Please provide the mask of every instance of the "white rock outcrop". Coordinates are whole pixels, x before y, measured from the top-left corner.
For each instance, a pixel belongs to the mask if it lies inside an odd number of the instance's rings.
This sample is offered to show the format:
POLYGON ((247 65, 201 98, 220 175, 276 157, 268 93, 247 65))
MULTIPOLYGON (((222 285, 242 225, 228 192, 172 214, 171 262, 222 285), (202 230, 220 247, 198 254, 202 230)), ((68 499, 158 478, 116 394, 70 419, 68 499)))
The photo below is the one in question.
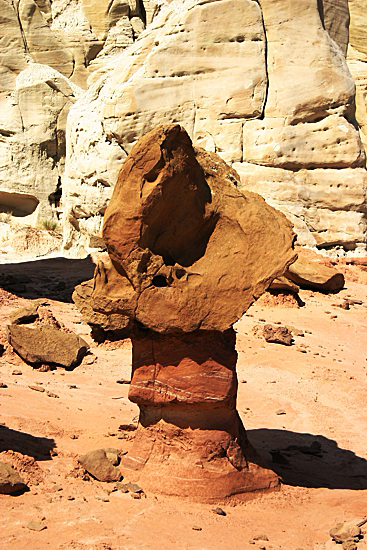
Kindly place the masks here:
POLYGON ((145 25, 143 6, 138 0, 116 0, 112 2, 79 0, 0 0, 1 15, 0 22, 0 212, 12 212, 17 221, 38 226, 44 220, 57 219, 61 208, 61 178, 64 167, 66 146, 65 135, 66 121, 70 105, 79 98, 87 87, 87 79, 105 59, 107 50, 111 56, 116 55, 132 44, 145 25), (95 61, 99 55, 102 61, 95 61))
POLYGON ((349 67, 356 84, 356 118, 364 146, 367 147, 367 19, 366 6, 364 0, 349 0, 349 7, 351 15, 350 36, 347 58, 349 67))
POLYGON ((52 218, 57 213, 61 192, 61 175, 63 171, 66 147, 66 120, 70 106, 82 94, 82 90, 73 84, 61 74, 48 66, 39 64, 31 64, 17 76, 13 93, 3 102, 0 121, 0 211, 12 213, 17 220, 33 225, 52 218))
POLYGON ((300 243, 326 249, 337 246, 343 251, 366 254, 366 187, 365 152, 355 121, 355 85, 346 62, 349 17, 347 0, 305 0, 296 3, 292 0, 174 0, 164 6, 146 31, 124 52, 110 59, 90 78, 91 86, 84 96, 71 107, 68 120, 66 173, 63 178, 64 208, 64 250, 69 255, 84 255, 99 240, 102 217, 124 159, 139 138, 158 124, 177 122, 185 127, 196 145, 218 153, 239 171, 243 187, 258 192, 297 223, 300 243))

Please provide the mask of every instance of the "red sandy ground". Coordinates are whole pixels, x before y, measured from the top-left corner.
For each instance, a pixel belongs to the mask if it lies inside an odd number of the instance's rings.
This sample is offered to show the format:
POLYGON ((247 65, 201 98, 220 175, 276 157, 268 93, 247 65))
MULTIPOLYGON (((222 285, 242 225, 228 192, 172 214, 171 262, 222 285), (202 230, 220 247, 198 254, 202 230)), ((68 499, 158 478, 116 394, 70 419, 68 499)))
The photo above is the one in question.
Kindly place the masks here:
MULTIPOLYGON (((238 409, 253 444, 284 479, 280 492, 256 496, 246 503, 235 506, 221 506, 228 514, 224 517, 212 513, 213 506, 150 494, 138 501, 118 491, 108 494, 110 484, 84 480, 81 472, 75 469, 77 457, 92 449, 110 446, 127 452, 133 441, 118 438, 120 424, 131 423, 139 411, 127 398, 129 386, 116 383, 119 378, 129 378, 131 349, 129 340, 97 346, 89 338, 87 326, 81 323, 79 314, 73 304, 49 300, 54 315, 68 327, 84 337, 92 344, 91 352, 74 371, 57 370, 40 372, 25 364, 13 353, 7 351, 0 360, 0 380, 9 387, 0 389, 0 458, 13 464, 29 484, 31 490, 19 496, 0 495, 1 549, 21 550, 58 549, 182 549, 219 550, 272 549, 297 550, 342 548, 331 541, 328 531, 339 522, 353 520, 359 521, 367 516, 366 384, 367 364, 367 275, 363 268, 345 268, 347 275, 346 288, 336 295, 325 295, 308 291, 299 292, 305 307, 296 307, 294 300, 272 298, 269 294, 257 302, 237 324, 238 374, 238 409), (263 323, 262 319, 305 331, 291 347, 267 343, 253 333, 253 326, 263 323), (272 462, 269 452, 280 448, 289 464, 283 465, 272 462), (317 440, 321 444, 322 456, 314 456, 301 451, 317 440), (40 532, 28 530, 27 525, 33 520, 42 522, 48 527, 40 532), (28 388, 36 383, 59 396, 55 398, 28 388), (345 310, 339 307, 347 296, 361 302, 345 310), (267 541, 252 541, 258 535, 266 535, 267 541), (286 449, 293 444, 299 449, 286 449), (20 369, 21 375, 11 374, 20 369)), ((30 301, 0 290, 0 328, 5 329, 10 311, 30 301)), ((367 549, 367 543, 361 539, 357 549, 367 549)))

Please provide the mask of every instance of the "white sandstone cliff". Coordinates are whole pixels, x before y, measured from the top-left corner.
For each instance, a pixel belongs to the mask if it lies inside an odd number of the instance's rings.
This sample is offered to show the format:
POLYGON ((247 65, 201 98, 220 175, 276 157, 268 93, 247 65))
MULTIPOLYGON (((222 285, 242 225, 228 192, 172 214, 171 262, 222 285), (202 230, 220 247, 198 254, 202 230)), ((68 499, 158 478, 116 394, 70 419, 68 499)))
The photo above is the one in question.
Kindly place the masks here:
POLYGON ((243 188, 261 193, 269 203, 286 213, 295 224, 300 243, 326 250, 333 247, 359 254, 366 253, 366 197, 367 178, 365 152, 355 121, 355 85, 346 62, 349 17, 347 1, 285 0, 174 0, 164 6, 148 28, 135 43, 117 57, 107 60, 90 79, 91 86, 85 95, 71 107, 68 119, 66 172, 63 181, 64 223, 64 250, 68 255, 83 255, 98 243, 103 215, 122 163, 136 141, 157 124, 179 122, 185 127, 195 143, 219 154, 239 171, 243 188))

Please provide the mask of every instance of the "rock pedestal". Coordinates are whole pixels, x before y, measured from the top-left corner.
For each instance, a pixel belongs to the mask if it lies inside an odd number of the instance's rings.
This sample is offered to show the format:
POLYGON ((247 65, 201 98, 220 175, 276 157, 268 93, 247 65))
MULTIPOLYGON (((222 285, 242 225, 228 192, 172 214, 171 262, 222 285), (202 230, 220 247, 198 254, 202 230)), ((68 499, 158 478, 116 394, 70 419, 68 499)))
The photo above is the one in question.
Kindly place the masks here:
POLYGON ((225 501, 239 495, 246 498, 251 492, 276 488, 280 485, 277 475, 266 467, 249 442, 241 420, 236 409, 237 383, 236 368, 235 333, 232 328, 223 332, 215 331, 197 331, 182 335, 162 335, 149 330, 136 332, 132 338, 133 348, 133 375, 128 398, 140 406, 139 425, 132 450, 124 459, 122 466, 128 478, 138 482, 148 491, 181 496, 208 502, 225 501))
POLYGON ((262 198, 253 193, 241 193, 237 188, 239 176, 216 155, 194 149, 187 133, 180 125, 160 126, 146 135, 135 145, 120 172, 113 196, 105 214, 103 234, 109 255, 100 257, 95 273, 91 305, 93 310, 105 315, 127 317, 132 322, 133 374, 129 398, 140 406, 140 420, 133 449, 122 463, 130 480, 139 481, 146 491, 185 496, 207 502, 245 497, 256 491, 272 489, 280 485, 277 476, 265 467, 248 441, 236 408, 237 392, 235 334, 232 326, 266 289, 275 277, 279 277, 295 259, 292 227, 284 216, 266 204, 262 198))

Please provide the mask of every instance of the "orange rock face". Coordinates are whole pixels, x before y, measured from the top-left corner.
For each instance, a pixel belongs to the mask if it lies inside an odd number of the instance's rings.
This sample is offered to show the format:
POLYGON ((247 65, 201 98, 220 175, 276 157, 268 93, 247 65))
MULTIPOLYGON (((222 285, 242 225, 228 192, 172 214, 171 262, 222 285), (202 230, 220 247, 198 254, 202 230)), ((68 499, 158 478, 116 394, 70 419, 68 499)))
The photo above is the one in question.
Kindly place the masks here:
POLYGON ((267 205, 259 195, 250 192, 242 193, 235 187, 239 176, 216 155, 194 149, 186 132, 178 125, 160 127, 144 136, 135 146, 122 168, 105 216, 103 235, 112 264, 100 269, 101 284, 97 276, 94 309, 105 312, 104 305, 97 304, 106 298, 110 313, 119 313, 131 317, 157 332, 169 332, 203 330, 225 330, 238 320, 248 308, 264 291, 275 277, 279 276, 296 259, 292 244, 294 236, 290 224, 283 215, 267 205), (119 284, 115 284, 118 278, 126 278, 119 284))
POLYGON ((253 193, 241 193, 237 188, 238 175, 216 155, 194 149, 185 130, 178 125, 160 127, 146 135, 136 144, 121 170, 111 201, 106 211, 103 233, 108 252, 108 258, 101 257, 96 269, 91 303, 94 310, 108 315, 119 314, 133 320, 133 373, 129 398, 140 406, 140 420, 133 448, 123 463, 130 480, 139 481, 147 491, 184 496, 210 502, 245 497, 254 491, 272 489, 280 485, 277 476, 264 465, 250 444, 236 408, 237 391, 235 337, 232 326, 264 291, 275 277, 281 276, 295 258, 292 227, 283 215, 267 205, 261 197, 253 193))
POLYGON ((164 335, 150 331, 138 331, 132 336, 133 348, 133 374, 129 394, 130 400, 138 404, 141 412, 133 449, 123 460, 122 467, 128 478, 138 482, 147 491, 158 492, 170 495, 178 495, 205 502, 219 502, 235 499, 247 499, 250 493, 278 488, 279 480, 275 473, 268 469, 249 442, 241 420, 236 409, 237 382, 236 369, 235 333, 232 328, 225 331, 198 331, 181 335, 164 335))

